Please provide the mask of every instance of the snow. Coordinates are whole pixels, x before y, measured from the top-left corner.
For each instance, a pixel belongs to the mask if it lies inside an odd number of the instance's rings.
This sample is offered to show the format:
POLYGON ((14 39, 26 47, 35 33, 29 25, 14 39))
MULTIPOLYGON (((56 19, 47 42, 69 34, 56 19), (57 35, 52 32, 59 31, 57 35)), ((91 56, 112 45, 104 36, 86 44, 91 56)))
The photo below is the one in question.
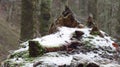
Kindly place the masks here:
POLYGON ((49 63, 53 63, 57 65, 62 65, 67 64, 65 65, 70 65, 72 58, 73 57, 45 57, 40 60, 41 61, 48 62, 49 63))
POLYGON ((20 67, 33 67, 33 64, 31 63, 27 63, 23 66, 20 67))
MULTIPOLYGON (((92 40, 93 41, 89 42, 97 47, 102 46, 100 47, 105 46, 109 46, 113 49, 115 49, 112 45, 113 41, 110 39, 111 38, 106 36, 103 38, 99 36, 96 36, 90 35, 90 32, 91 28, 80 28, 82 29, 78 28, 73 28, 63 27, 59 27, 59 31, 57 33, 48 35, 41 38, 37 38, 32 40, 35 41, 40 41, 38 42, 42 45, 40 46, 47 47, 58 47, 66 44, 71 42, 70 38, 71 38, 73 33, 76 31, 81 31, 85 33, 83 36, 83 41, 86 41, 84 40, 89 41, 90 39, 91 38, 87 38, 87 37, 91 37, 95 38, 90 40, 92 40)), ((104 32, 101 33, 106 34, 104 32)))
MULTIPOLYGON (((39 38, 36 38, 31 41, 37 41, 39 42, 41 46, 50 48, 53 47, 59 47, 64 45, 68 45, 68 43, 71 43, 71 39, 73 34, 74 34, 75 31, 82 31, 84 34, 82 38, 82 42, 86 42, 87 41, 89 42, 91 46, 95 46, 97 48, 105 46, 107 47, 111 47, 113 51, 114 49, 115 51, 115 49, 112 44, 113 43, 115 42, 111 40, 111 37, 107 36, 105 36, 106 33, 102 31, 101 31, 104 36, 104 38, 101 37, 97 35, 95 36, 90 34, 90 32, 91 28, 74 28, 62 27, 58 27, 58 29, 59 31, 53 34, 47 35, 43 37, 39 38)), ((60 54, 57 52, 53 52, 47 53, 41 57, 33 58, 35 59, 31 62, 26 61, 21 58, 17 58, 19 59, 15 58, 11 59, 12 62, 20 63, 24 63, 25 65, 22 67, 33 67, 33 64, 36 62, 40 61, 44 61, 46 63, 52 63, 58 65, 62 65, 67 64, 65 65, 70 65, 70 64, 73 60, 74 57, 80 57, 78 58, 82 61, 79 62, 90 62, 99 63, 99 61, 100 61, 104 62, 101 60, 104 60, 104 58, 102 58, 98 55, 102 53, 102 51, 99 51, 98 54, 96 54, 92 52, 91 52, 84 54, 83 53, 77 54, 66 56, 62 54, 60 54)), ((14 53, 18 53, 23 51, 27 51, 29 47, 28 45, 28 41, 23 43, 22 42, 21 46, 25 46, 23 49, 23 47, 18 50, 14 51, 14 53)), ((112 67, 112 65, 110 64, 106 65, 103 65, 103 67, 112 67)), ((111 60, 106 60, 109 61, 111 60)))
POLYGON ((61 54, 59 54, 56 52, 51 52, 49 53, 48 53, 45 55, 41 57, 37 58, 35 58, 33 62, 29 63, 31 62, 25 62, 25 59, 24 62, 23 61, 23 59, 21 58, 14 58, 10 60, 13 62, 18 63, 25 63, 26 64, 22 67, 32 67, 33 65, 33 63, 40 61, 42 61, 49 64, 52 63, 50 64, 62 65, 67 64, 65 65, 70 65, 70 64, 73 59, 73 57, 80 57, 78 58, 82 61, 80 62, 94 62, 93 59, 95 60, 97 57, 99 57, 99 59, 101 58, 97 55, 99 54, 95 54, 92 52, 85 54, 82 53, 73 55, 66 56, 61 54), (59 56, 56 56, 57 55, 59 56), (95 57, 96 55, 96 58, 95 57))
POLYGON ((24 60, 21 58, 14 58, 10 60, 13 62, 18 63, 18 64, 23 62, 24 60))
POLYGON ((101 38, 100 36, 96 36, 96 37, 93 38, 95 39, 85 38, 84 37, 83 41, 90 41, 90 43, 96 46, 96 48, 107 46, 108 48, 109 46, 113 49, 111 50, 115 50, 115 47, 113 47, 112 43, 115 43, 108 37, 101 38))
MULTIPOLYGON (((94 36, 90 34, 90 32, 91 28, 86 28, 88 27, 84 28, 74 28, 62 27, 58 27, 59 31, 53 34, 47 35, 43 37, 39 38, 36 38, 32 40, 34 41, 38 41, 39 42, 41 46, 46 47, 59 47, 65 45, 66 45, 72 41, 70 39, 75 31, 82 31, 84 34, 82 40, 85 41, 91 41, 89 42, 97 47, 102 46, 100 47, 105 46, 110 46, 114 51, 115 49, 112 45, 113 41, 110 39, 111 38, 106 36, 103 38, 99 36, 94 36), (90 37, 94 38, 92 39, 88 37, 90 37)), ((27 47, 28 47, 28 41, 21 44, 23 47, 23 45, 27 47)), ((25 48, 18 50, 19 51, 23 51, 28 49, 29 48, 25 48)), ((104 35, 106 33, 102 31, 101 31, 104 35)))
POLYGON ((101 65, 101 67, 120 67, 118 64, 112 63, 111 64, 101 65))
POLYGON ((43 62, 49 64, 62 65, 66 65, 64 64, 69 65, 72 63, 70 62, 74 62, 73 58, 75 57, 79 58, 79 62, 83 63, 87 63, 91 62, 98 63, 98 61, 102 61, 103 62, 102 60, 105 60, 99 56, 99 55, 92 52, 86 53, 88 54, 82 54, 84 53, 77 54, 66 56, 62 54, 60 54, 56 52, 49 52, 51 53, 46 53, 48 54, 44 55, 41 57, 34 58, 34 61, 30 62, 26 61, 26 63, 25 61, 23 62, 23 59, 19 58, 20 59, 16 60, 17 58, 10 59, 12 60, 12 62, 20 63, 24 63, 26 64, 25 65, 21 67, 33 67, 33 64, 36 62, 42 61, 43 62))
POLYGON ((22 43, 19 45, 24 46, 24 48, 22 47, 19 49, 14 51, 13 53, 17 53, 25 51, 27 51, 29 47, 28 46, 28 41, 22 43))
POLYGON ((85 32, 88 32, 88 28, 82 29, 74 28, 60 27, 59 26, 59 31, 57 33, 48 35, 41 38, 37 38, 32 41, 40 41, 38 42, 42 45, 40 46, 47 47, 57 47, 67 44, 71 42, 70 38, 71 38, 73 33, 77 30, 78 31, 82 31, 86 33, 87 36, 89 34, 85 32))
POLYGON ((26 51, 28 50, 28 47, 24 48, 20 48, 19 50, 14 51, 14 53, 16 53, 26 51))
POLYGON ((58 32, 54 34, 48 35, 41 38, 37 38, 33 40, 38 41, 40 41, 38 42, 42 45, 40 46, 47 47, 57 47, 67 44, 66 42, 70 42, 70 38, 72 34, 75 30, 73 29, 71 29, 64 27, 60 28, 59 27, 59 32, 58 32))

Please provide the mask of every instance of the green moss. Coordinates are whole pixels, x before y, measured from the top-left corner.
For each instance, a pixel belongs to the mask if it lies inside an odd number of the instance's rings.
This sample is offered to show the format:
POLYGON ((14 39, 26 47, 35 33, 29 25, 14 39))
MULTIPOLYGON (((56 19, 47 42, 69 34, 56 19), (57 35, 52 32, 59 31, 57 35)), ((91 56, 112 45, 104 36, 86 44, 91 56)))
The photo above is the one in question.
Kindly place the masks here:
POLYGON ((29 58, 25 58, 25 61, 31 62, 36 58, 30 57, 29 58))
POLYGON ((87 67, 87 62, 86 64, 85 62, 83 67, 87 67))
POLYGON ((39 42, 37 41, 29 41, 29 56, 32 57, 42 56, 45 52, 45 48, 41 46, 39 42))
POLYGON ((25 64, 21 63, 12 62, 11 59, 6 59, 8 60, 4 61, 4 66, 7 67, 16 67, 23 66, 25 64))
POLYGON ((39 44, 39 48, 40 56, 42 56, 45 52, 45 48, 44 48, 40 45, 39 44))
POLYGON ((91 36, 90 36, 86 38, 93 39, 95 38, 91 36))
POLYGON ((95 35, 99 35, 101 33, 97 31, 95 31, 90 34, 95 35))
POLYGON ((23 52, 19 52, 11 54, 9 58, 15 58, 16 56, 16 58, 20 57, 24 58, 29 57, 28 51, 21 51, 23 52))
POLYGON ((89 49, 91 48, 95 48, 95 46, 89 42, 92 40, 89 40, 84 42, 85 45, 84 46, 89 49))

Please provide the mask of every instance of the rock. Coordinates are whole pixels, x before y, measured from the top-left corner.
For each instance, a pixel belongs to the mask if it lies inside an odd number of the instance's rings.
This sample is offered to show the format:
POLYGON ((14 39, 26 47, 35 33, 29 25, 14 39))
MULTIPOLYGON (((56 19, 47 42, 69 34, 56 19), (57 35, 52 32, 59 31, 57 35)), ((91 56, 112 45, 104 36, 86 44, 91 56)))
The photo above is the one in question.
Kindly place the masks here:
POLYGON ((43 63, 39 61, 39 62, 34 63, 33 66, 33 67, 37 67, 39 65, 43 63))
POLYGON ((86 67, 100 67, 100 66, 94 63, 89 63, 89 65, 88 63, 86 67))
POLYGON ((84 33, 80 31, 75 31, 75 33, 74 33, 72 38, 75 38, 79 40, 83 37, 82 36, 84 33))
POLYGON ((84 64, 80 63, 75 67, 84 67, 84 64))
POLYGON ((88 60, 86 60, 81 57, 77 56, 73 56, 73 58, 70 65, 72 66, 70 67, 83 67, 87 64, 85 63, 88 62, 88 60))
POLYGON ((86 27, 82 24, 80 24, 76 27, 79 28, 83 28, 86 27))
POLYGON ((72 67, 69 65, 60 65, 57 67, 72 67))
POLYGON ((78 42, 71 42, 70 46, 69 44, 68 47, 69 48, 77 49, 77 46, 80 46, 82 44, 78 42))

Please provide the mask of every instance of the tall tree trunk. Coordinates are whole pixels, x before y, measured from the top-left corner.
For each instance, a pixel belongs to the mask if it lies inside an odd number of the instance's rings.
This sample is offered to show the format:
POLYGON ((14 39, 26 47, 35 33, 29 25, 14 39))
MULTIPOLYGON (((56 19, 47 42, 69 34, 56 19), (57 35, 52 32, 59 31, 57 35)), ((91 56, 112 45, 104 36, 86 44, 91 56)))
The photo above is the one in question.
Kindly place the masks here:
POLYGON ((97 21, 97 15, 98 13, 97 8, 98 10, 97 5, 97 0, 88 0, 88 14, 92 14, 94 19, 97 21))
POLYGON ((63 4, 63 6, 67 5, 68 7, 68 0, 61 0, 61 1, 63 4))
POLYGON ((119 0, 119 5, 117 14, 118 26, 116 28, 116 32, 118 40, 120 41, 120 2, 119 0))
POLYGON ((39 21, 40 17, 39 19, 40 13, 40 8, 41 0, 33 0, 33 17, 34 29, 34 37, 40 37, 41 36, 39 32, 40 28, 40 19, 39 21))
POLYGON ((40 21, 41 25, 40 23, 40 32, 42 36, 48 34, 48 28, 50 23, 51 17, 51 6, 52 0, 41 0, 41 7, 40 11, 41 9, 40 21))
POLYGON ((22 0, 22 11, 21 15, 22 13, 21 20, 21 34, 20 38, 21 36, 20 40, 23 41, 25 41, 31 39, 33 39, 35 37, 37 37, 35 36, 39 33, 37 33, 36 22, 34 18, 35 17, 34 14, 35 16, 34 12, 35 8, 34 7, 34 3, 38 1, 35 0, 22 0))

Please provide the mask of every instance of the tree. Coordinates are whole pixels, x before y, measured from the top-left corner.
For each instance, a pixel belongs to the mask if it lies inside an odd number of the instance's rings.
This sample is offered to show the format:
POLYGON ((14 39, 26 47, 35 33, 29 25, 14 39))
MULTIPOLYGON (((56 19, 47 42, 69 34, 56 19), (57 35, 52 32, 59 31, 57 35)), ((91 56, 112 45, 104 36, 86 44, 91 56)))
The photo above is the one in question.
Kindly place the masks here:
POLYGON ((97 0, 88 0, 88 14, 93 14, 93 18, 97 21, 97 16, 98 18, 97 14, 98 14, 97 8, 98 10, 97 5, 97 0))
POLYGON ((41 5, 40 12, 41 10, 40 19, 40 32, 42 36, 47 34, 48 32, 48 30, 51 18, 51 6, 52 0, 41 0, 41 4, 40 7, 41 5))
POLYGON ((117 14, 118 26, 116 28, 117 32, 116 30, 118 40, 120 41, 120 2, 119 0, 119 5, 117 14))
POLYGON ((36 23, 34 16, 35 18, 34 10, 36 9, 34 4, 38 1, 36 0, 22 0, 22 10, 21 15, 22 13, 21 20, 21 30, 20 39, 21 41, 25 41, 31 39, 32 39, 38 35, 39 34, 37 29, 39 28, 36 28, 37 26, 36 27, 37 23, 36 25, 37 21, 36 23))
POLYGON ((61 1, 65 7, 66 4, 68 7, 68 0, 61 0, 61 1))

